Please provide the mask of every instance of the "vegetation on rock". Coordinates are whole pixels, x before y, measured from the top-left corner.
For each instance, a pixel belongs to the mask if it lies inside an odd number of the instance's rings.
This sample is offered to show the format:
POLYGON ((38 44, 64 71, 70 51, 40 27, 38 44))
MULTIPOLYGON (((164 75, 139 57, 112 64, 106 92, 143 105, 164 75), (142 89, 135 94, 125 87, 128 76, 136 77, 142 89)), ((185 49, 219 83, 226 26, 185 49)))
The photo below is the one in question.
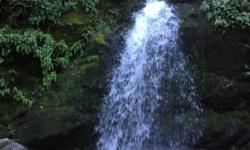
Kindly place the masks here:
MULTIPOLYGON (((43 82, 43 86, 48 89, 53 81, 56 81, 57 73, 56 69, 60 68, 65 69, 69 67, 71 59, 81 55, 83 48, 83 44, 79 41, 70 46, 63 41, 56 42, 52 36, 36 30, 29 30, 23 31, 17 30, 13 30, 9 28, 2 28, 0 31, 0 46, 1 54, 0 56, 1 64, 3 64, 8 56, 12 54, 25 55, 32 55, 34 59, 38 59, 40 63, 42 70, 43 82)), ((29 99, 27 99, 15 86, 11 91, 7 86, 4 79, 2 79, 1 86, 3 88, 2 92, 2 96, 7 96, 5 94, 12 95, 14 99, 19 100, 26 104, 31 105, 31 102, 28 103, 29 99)))
POLYGON ((250 2, 247 0, 204 0, 202 4, 202 10, 206 12, 208 18, 213 24, 216 28, 219 28, 224 30, 229 29, 235 28, 244 29, 250 29, 250 2))
MULTIPOLYGON (((63 70, 68 69, 73 61, 79 58, 81 62, 87 63, 97 61, 99 60, 99 56, 95 54, 87 54, 85 46, 87 41, 91 38, 95 38, 100 43, 105 44, 105 40, 101 32, 103 30, 109 25, 115 23, 119 16, 119 11, 115 10, 110 10, 100 16, 98 13, 97 6, 100 0, 82 0, 78 1, 72 0, 43 0, 39 1, 17 0, 4 0, 0 2, 0 17, 3 21, 0 28, 0 67, 6 70, 0 74, 0 96, 1 100, 11 99, 22 102, 30 108, 34 101, 29 91, 25 91, 16 84, 17 78, 22 68, 15 69, 10 63, 15 64, 18 57, 25 61, 25 57, 32 57, 32 62, 39 62, 38 68, 36 68, 36 72, 41 72, 39 76, 41 85, 46 89, 50 88, 53 82, 57 81, 57 74, 63 70), (71 22, 63 22, 63 15, 68 14, 77 14, 78 19, 88 19, 88 22, 74 25, 78 28, 82 39, 65 42, 64 38, 59 38, 62 40, 56 40, 53 36, 44 30, 44 27, 49 27, 46 29, 51 29, 52 26, 56 28, 61 24, 64 25, 71 22), (78 13, 80 13, 87 13, 84 15, 78 13), (83 10, 79 11, 79 7, 83 10), (98 36, 94 37, 96 33, 98 36)), ((72 20, 72 16, 67 16, 72 20)))
POLYGON ((80 0, 81 2, 82 7, 83 7, 86 12, 97 12, 97 8, 96 8, 99 2, 99 0, 80 0))
POLYGON ((75 7, 76 6, 76 2, 72 1, 56 0, 31 0, 33 1, 27 0, 4 0, 0 3, 1 9, 2 7, 1 17, 6 18, 8 19, 10 23, 15 23, 16 25, 18 21, 20 22, 27 20, 33 25, 37 25, 49 23, 47 24, 57 24, 60 19, 60 18, 64 12, 69 10, 75 7))

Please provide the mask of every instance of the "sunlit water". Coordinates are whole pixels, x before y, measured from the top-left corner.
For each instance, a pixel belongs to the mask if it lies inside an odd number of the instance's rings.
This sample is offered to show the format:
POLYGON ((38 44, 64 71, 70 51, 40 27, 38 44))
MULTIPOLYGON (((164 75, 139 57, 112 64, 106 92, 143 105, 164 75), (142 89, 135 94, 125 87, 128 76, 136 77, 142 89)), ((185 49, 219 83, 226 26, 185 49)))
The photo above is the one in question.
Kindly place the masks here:
POLYGON ((179 25, 178 17, 174 13, 174 8, 163 1, 152 0, 148 0, 144 8, 135 14, 135 26, 125 35, 126 46, 121 53, 121 58, 118 67, 114 69, 108 95, 104 98, 102 107, 99 114, 100 123, 97 127, 97 132, 101 134, 97 144, 97 150, 141 150, 148 149, 152 150, 169 149, 188 149, 187 143, 190 144, 195 141, 200 133, 194 127, 198 121, 196 114, 201 110, 196 102, 196 94, 193 85, 193 80, 186 69, 186 63, 182 52, 178 49, 177 44, 179 25))

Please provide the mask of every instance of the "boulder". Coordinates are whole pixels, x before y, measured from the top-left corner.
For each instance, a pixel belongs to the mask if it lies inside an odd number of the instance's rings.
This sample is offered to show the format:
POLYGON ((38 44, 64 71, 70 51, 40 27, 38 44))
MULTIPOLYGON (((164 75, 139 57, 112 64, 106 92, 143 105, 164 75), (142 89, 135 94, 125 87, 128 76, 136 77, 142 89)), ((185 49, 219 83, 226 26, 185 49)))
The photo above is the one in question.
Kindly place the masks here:
POLYGON ((6 128, 0 125, 0 139, 5 138, 7 138, 10 134, 6 128))
POLYGON ((95 138, 93 131, 95 125, 97 109, 104 91, 102 89, 106 84, 102 82, 105 76, 104 67, 99 63, 89 63, 91 64, 77 65, 66 71, 58 76, 58 80, 50 90, 41 92, 41 96, 31 110, 28 111, 24 116, 20 117, 15 120, 15 132, 14 137, 29 147, 36 149, 69 149, 74 148, 78 148, 79 144, 81 149, 93 144, 92 142, 95 138), (67 142, 67 146, 63 144, 67 142), (74 133, 78 131, 78 134, 74 133))
POLYGON ((248 33, 234 30, 229 31, 224 34, 215 30, 207 20, 205 15, 200 11, 200 1, 194 1, 180 0, 175 4, 176 9, 181 21, 180 26, 180 45, 189 63, 189 68, 195 80, 197 90, 200 98, 199 100, 203 109, 202 115, 204 122, 202 120, 203 133, 196 146, 199 149, 209 150, 214 149, 225 149, 244 150, 249 149, 250 137, 250 87, 249 76, 246 75, 249 70, 250 60, 250 50, 248 46, 246 46, 250 41, 248 33))
POLYGON ((3 150, 29 150, 27 148, 22 145, 19 144, 9 139, 5 138, 6 139, 0 139, 0 149, 3 150))

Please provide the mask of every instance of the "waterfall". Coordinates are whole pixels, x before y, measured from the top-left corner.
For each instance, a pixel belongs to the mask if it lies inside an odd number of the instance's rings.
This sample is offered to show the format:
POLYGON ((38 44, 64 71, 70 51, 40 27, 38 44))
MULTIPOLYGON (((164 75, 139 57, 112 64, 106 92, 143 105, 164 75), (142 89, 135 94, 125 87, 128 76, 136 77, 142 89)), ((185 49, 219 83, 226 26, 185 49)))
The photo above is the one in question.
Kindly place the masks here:
POLYGON ((186 68, 186 63, 184 57, 177 44, 179 25, 179 19, 174 13, 174 8, 165 2, 156 0, 148 0, 144 8, 135 14, 135 23, 132 29, 125 35, 125 48, 121 51, 119 65, 113 70, 109 92, 105 97, 99 115, 100 122, 96 129, 100 136, 97 145, 97 150, 142 150, 147 149, 152 150, 165 149, 187 149, 187 144, 195 140, 197 135, 194 127, 196 122, 198 122, 197 118, 194 113, 201 111, 196 101, 196 94, 193 84, 193 80, 186 68))

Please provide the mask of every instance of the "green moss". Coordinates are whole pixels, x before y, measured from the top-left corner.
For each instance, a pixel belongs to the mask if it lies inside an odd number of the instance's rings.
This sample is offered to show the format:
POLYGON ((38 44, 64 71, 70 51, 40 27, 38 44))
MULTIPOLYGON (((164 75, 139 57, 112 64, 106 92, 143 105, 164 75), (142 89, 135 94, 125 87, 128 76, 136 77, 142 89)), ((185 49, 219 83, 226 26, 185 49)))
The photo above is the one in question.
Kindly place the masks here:
POLYGON ((0 100, 0 125, 6 126, 6 127, 11 124, 13 124, 13 120, 20 114, 28 110, 27 107, 26 107, 19 103, 15 101, 0 100))
POLYGON ((181 22, 181 27, 186 28, 191 28, 199 26, 202 22, 206 21, 206 18, 202 16, 203 17, 197 16, 196 16, 197 14, 196 13, 200 11, 200 5, 202 5, 198 2, 196 3, 184 3, 176 4, 178 13, 179 18, 180 16, 181 22))
POLYGON ((196 83, 197 89, 200 94, 200 95, 204 96, 205 95, 211 94, 212 93, 214 89, 214 84, 212 83, 214 83, 211 78, 208 74, 208 73, 201 71, 197 69, 195 70, 193 70, 192 73, 196 83))
POLYGON ((98 33, 95 39, 97 43, 102 45, 106 45, 105 38, 103 34, 99 33, 98 33))
POLYGON ((43 98, 40 104, 40 108, 39 106, 40 109, 48 108, 50 105, 50 100, 46 97, 44 98, 43 98))
POLYGON ((0 120, 1 124, 6 126, 11 121, 11 117, 9 113, 8 112, 10 111, 10 107, 9 104, 3 101, 0 101, 0 111, 1 109, 0 114, 0 120))
POLYGON ((219 132, 224 130, 227 128, 234 128, 232 127, 239 128, 249 128, 250 124, 250 116, 249 112, 243 111, 232 111, 224 113, 219 113, 211 111, 207 111, 203 113, 204 117, 207 121, 207 126, 212 129, 219 132))
POLYGON ((89 21, 88 15, 82 11, 80 10, 75 10, 77 11, 73 11, 67 14, 63 17, 63 22, 67 24, 80 25, 84 25, 88 23, 89 21))
MULTIPOLYGON (((43 97, 39 105, 41 109, 48 108, 65 107, 72 106, 74 103, 78 103, 80 108, 80 105, 85 106, 86 106, 88 102, 92 100, 90 97, 94 94, 93 93, 84 89, 82 89, 82 85, 89 86, 91 86, 92 82, 99 78, 103 79, 104 77, 100 72, 101 70, 98 71, 94 68, 98 68, 99 56, 95 55, 91 57, 89 64, 80 65, 76 65, 71 69, 67 71, 62 74, 59 74, 58 79, 54 86, 48 91, 43 94, 43 97), (84 93, 88 98, 84 100, 81 95, 84 93), (95 72, 91 71, 95 69, 95 72), (94 60, 96 61, 91 61, 94 60)), ((100 98, 98 95, 96 99, 100 98)))
POLYGON ((79 117, 77 117, 76 112, 73 107, 60 107, 56 108, 50 108, 41 110, 37 110, 31 113, 30 114, 29 119, 30 119, 28 123, 23 124, 23 125, 18 127, 16 131, 16 136, 23 142, 28 141, 35 138, 42 138, 51 136, 55 135, 72 128, 78 120, 79 117))
POLYGON ((75 108, 67 107, 62 107, 64 108, 59 108, 59 110, 56 109, 56 110, 54 114, 55 115, 51 117, 48 121, 48 125, 49 125, 47 130, 48 134, 48 135, 52 135, 57 133, 59 131, 65 129, 69 129, 71 125, 72 127, 73 122, 72 121, 72 117, 73 117, 75 112, 74 109, 75 108))
POLYGON ((95 83, 99 80, 104 80, 104 73, 103 69, 104 68, 100 69, 100 64, 95 62, 96 63, 84 64, 76 64, 69 70, 61 74, 59 74, 58 79, 54 86, 48 91, 44 91, 42 95, 42 99, 34 106, 32 110, 28 112, 28 117, 27 117, 29 121, 17 127, 15 135, 16 138, 20 139, 21 142, 25 142, 35 138, 42 138, 54 135, 65 132, 83 121, 87 121, 96 115, 97 109, 99 106, 102 95, 97 93, 95 90, 96 86, 95 83))
POLYGON ((88 56, 86 59, 87 63, 95 63, 99 62, 100 59, 98 55, 91 55, 93 56, 88 56))
POLYGON ((202 97, 217 96, 218 96, 224 93, 225 94, 229 94, 232 89, 230 88, 236 86, 234 81, 228 79, 223 77, 224 76, 219 76, 214 73, 206 72, 200 69, 197 69, 192 71, 193 76, 195 80, 196 85, 198 92, 202 97))

